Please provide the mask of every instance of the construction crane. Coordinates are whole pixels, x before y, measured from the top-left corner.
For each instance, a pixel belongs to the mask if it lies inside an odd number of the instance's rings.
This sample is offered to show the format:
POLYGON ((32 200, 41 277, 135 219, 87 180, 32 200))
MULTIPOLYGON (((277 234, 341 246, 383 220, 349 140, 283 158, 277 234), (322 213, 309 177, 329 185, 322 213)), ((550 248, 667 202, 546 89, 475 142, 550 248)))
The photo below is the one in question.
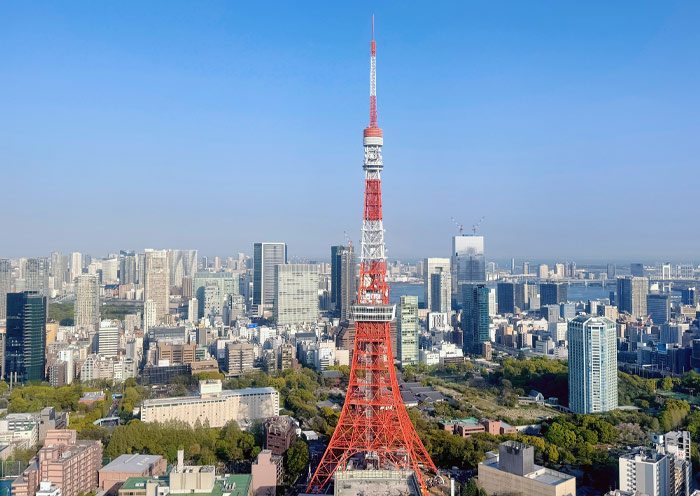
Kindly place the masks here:
POLYGON ((472 227, 472 233, 475 234, 476 234, 477 229, 485 219, 485 216, 482 216, 477 223, 473 224, 472 227))
POLYGON ((344 231, 344 236, 346 241, 351 249, 353 249, 353 243, 348 234, 347 231, 344 231))
POLYGON ((458 229, 460 234, 464 233, 463 232, 464 227, 462 223, 457 222, 455 218, 453 216, 451 219, 458 229))

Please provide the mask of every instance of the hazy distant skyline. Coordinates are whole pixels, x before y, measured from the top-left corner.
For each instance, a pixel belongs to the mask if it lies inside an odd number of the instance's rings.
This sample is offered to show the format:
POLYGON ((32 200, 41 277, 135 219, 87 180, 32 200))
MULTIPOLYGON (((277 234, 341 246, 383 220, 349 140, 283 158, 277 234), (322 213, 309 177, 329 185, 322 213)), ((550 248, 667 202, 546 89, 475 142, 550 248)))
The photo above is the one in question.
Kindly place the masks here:
POLYGON ((454 217, 468 229, 481 217, 487 259, 662 261, 695 261, 700 235, 694 212, 700 185, 697 174, 700 148, 700 62, 698 58, 700 2, 589 2, 575 5, 559 2, 441 3, 429 8, 426 3, 270 4, 173 2, 161 3, 7 3, 0 18, 0 161, 2 229, 0 257, 39 256, 54 251, 102 254, 120 249, 197 248, 202 255, 251 253, 253 241, 287 241, 290 256, 327 258, 331 244, 344 244, 344 230, 359 245, 363 186, 361 131, 368 122, 368 77, 372 11, 376 16, 379 123, 385 132, 383 194, 387 246, 390 260, 449 255, 454 217))

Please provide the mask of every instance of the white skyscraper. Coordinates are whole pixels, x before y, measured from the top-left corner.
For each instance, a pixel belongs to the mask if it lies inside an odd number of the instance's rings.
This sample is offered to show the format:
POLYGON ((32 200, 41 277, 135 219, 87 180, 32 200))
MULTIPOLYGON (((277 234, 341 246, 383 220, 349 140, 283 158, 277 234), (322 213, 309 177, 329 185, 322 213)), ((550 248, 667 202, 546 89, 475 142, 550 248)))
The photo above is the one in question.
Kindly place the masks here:
POLYGON ((82 274, 82 254, 78 252, 72 252, 70 260, 70 283, 73 283, 75 279, 78 275, 82 274))
POLYGON ((169 280, 170 272, 168 262, 167 250, 157 250, 147 249, 145 252, 145 270, 144 301, 150 300, 154 302, 156 306, 155 315, 157 323, 167 321, 169 314, 169 304, 170 284, 169 280))
POLYGON ((449 258, 426 258, 424 262, 424 302, 429 312, 449 312, 451 308, 452 282, 451 273, 451 262, 449 258), (440 283, 441 287, 437 290, 440 297, 436 305, 433 304, 433 294, 434 294, 432 281, 435 274, 439 275, 437 279, 440 283))
POLYGON ((318 266, 314 264, 277 264, 275 268, 274 316, 278 325, 306 323, 316 322, 318 318, 319 306, 319 297, 318 293, 319 283, 319 277, 318 266))
POLYGON ((605 317, 593 317, 585 315, 578 315, 568 323, 569 391, 570 408, 574 413, 585 414, 610 411, 618 408, 616 323, 605 317))
POLYGON ((76 296, 74 304, 74 322, 77 331, 96 332, 100 321, 99 298, 99 290, 98 275, 81 274, 75 279, 76 287, 76 296))

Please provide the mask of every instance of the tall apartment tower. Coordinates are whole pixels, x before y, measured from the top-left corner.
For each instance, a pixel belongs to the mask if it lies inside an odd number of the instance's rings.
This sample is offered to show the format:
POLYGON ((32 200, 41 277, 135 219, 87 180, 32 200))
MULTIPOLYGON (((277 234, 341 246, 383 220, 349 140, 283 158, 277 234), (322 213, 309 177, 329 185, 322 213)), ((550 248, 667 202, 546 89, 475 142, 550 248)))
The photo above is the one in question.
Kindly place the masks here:
POLYGON ((275 272, 274 297, 274 317, 277 325, 312 323, 317 321, 319 309, 319 272, 318 265, 312 264, 277 264, 274 268, 275 272))
POLYGON ((155 303, 155 316, 157 322, 166 322, 169 314, 170 274, 168 260, 167 250, 161 250, 145 249, 145 270, 144 301, 150 300, 155 303))
POLYGON ((9 259, 0 259, 0 320, 5 320, 7 313, 7 295, 10 291, 11 275, 11 265, 9 259))
POLYGON ((76 330, 81 331, 95 332, 98 328, 100 320, 99 299, 99 284, 97 275, 83 274, 76 277, 76 298, 74 304, 74 317, 76 330))
POLYGON ((26 291, 37 292, 42 295, 47 296, 49 295, 49 259, 45 257, 38 258, 32 258, 27 260, 27 269, 25 289, 26 291))
POLYGON ((409 365, 417 365, 419 354, 419 330, 418 307, 418 296, 402 295, 400 301, 398 327, 398 356, 402 367, 409 365))
POLYGON ((424 262, 424 301, 429 312, 449 312, 451 308, 452 280, 451 273, 451 262, 449 258, 426 258, 424 262), (434 302, 433 277, 436 274, 440 275, 437 281, 441 285, 438 289, 439 301, 434 302))
POLYGON ((515 304, 515 283, 509 282, 499 282, 497 286, 497 294, 498 314, 514 314, 516 305, 515 304))
POLYGON ((259 242, 254 244, 253 257, 253 304, 264 307, 270 308, 274 305, 275 291, 275 265, 287 264, 287 247, 285 243, 271 242, 259 242))
POLYGON ((568 323, 569 387, 569 406, 574 413, 585 414, 604 412, 614 410, 618 406, 616 325, 614 321, 605 317, 594 317, 586 315, 578 315, 568 323))
POLYGON ((489 328, 490 324, 489 306, 490 290, 483 284, 464 284, 461 286, 462 292, 462 307, 463 305, 462 315, 463 345, 465 353, 480 353, 482 343, 490 342, 490 332, 489 328))
POLYGON ((347 320, 349 317, 350 306, 354 303, 357 291, 356 286, 356 258, 353 245, 347 246, 331 246, 331 304, 335 310, 335 314, 342 320, 347 320))
POLYGON ((7 378, 21 382, 44 380, 46 337, 47 297, 34 292, 24 292, 22 293, 7 293, 7 309, 5 355, 5 372, 7 378))
POLYGON ((645 318, 647 315, 647 309, 648 279, 643 277, 627 276, 629 277, 621 277, 617 279, 617 295, 616 300, 618 304, 618 310, 621 312, 627 312, 634 318, 645 318))
POLYGON ((457 299, 460 294, 459 287, 465 283, 482 283, 486 281, 486 271, 484 253, 484 237, 480 235, 470 234, 463 234, 452 237, 451 271, 452 273, 452 288, 453 296, 457 299))

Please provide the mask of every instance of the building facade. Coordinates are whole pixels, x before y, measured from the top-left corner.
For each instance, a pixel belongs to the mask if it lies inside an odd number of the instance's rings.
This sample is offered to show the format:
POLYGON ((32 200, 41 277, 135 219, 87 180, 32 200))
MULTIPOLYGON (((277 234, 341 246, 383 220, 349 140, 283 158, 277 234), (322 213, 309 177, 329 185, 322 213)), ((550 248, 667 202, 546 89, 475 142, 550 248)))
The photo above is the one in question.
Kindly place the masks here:
POLYGON ((618 408, 616 322, 604 317, 593 317, 585 315, 578 315, 568 323, 569 394, 569 406, 573 412, 583 414, 604 412, 618 408))
POLYGON ((253 257, 253 304, 260 306, 269 308, 273 307, 275 294, 275 265, 287 264, 287 247, 285 243, 273 242, 259 242, 254 244, 253 257))
POLYGON ((260 388, 249 388, 238 390, 222 390, 220 381, 200 381, 200 395, 192 396, 144 400, 141 411, 141 420, 145 422, 166 422, 170 420, 181 420, 193 427, 198 423, 202 425, 208 424, 212 428, 222 427, 234 419, 240 426, 249 425, 253 420, 269 418, 279 415, 279 392, 272 387, 260 388))
POLYGON ((402 368, 408 365, 418 365, 419 357, 419 331, 418 308, 418 296, 402 295, 400 301, 398 327, 398 351, 397 355, 401 363, 402 368))
POLYGON ((424 301, 429 312, 449 312, 451 308, 452 280, 451 273, 451 262, 449 258, 426 258, 424 261, 424 301), (436 295, 440 300, 433 303, 435 291, 439 291, 436 295), (439 283, 439 287, 434 290, 433 281, 439 283), (436 278, 432 277, 437 274, 436 278))
POLYGON ((336 316, 343 320, 349 319, 350 306, 354 303, 357 291, 356 276, 356 258, 353 246, 331 246, 331 286, 330 299, 336 316))
POLYGON ((478 283, 486 281, 486 271, 484 253, 484 237, 479 235, 471 234, 463 234, 452 238, 451 270, 452 284, 452 292, 454 297, 458 299, 460 285, 466 283, 478 283))
POLYGON ((157 322, 167 322, 169 314, 170 277, 170 272, 168 264, 168 254, 167 250, 159 250, 145 249, 145 273, 144 296, 145 301, 152 301, 155 305, 155 318, 157 322))
POLYGON ((621 277, 617 279, 617 290, 616 301, 620 312, 628 312, 634 319, 646 318, 647 314, 647 297, 649 284, 647 279, 643 277, 632 277, 621 277))
POLYGON ((39 381, 44 379, 45 365, 47 304, 47 298, 37 293, 29 292, 7 294, 6 340, 5 345, 5 373, 8 377, 12 374, 15 381, 22 382, 39 381))
POLYGON ((279 264, 274 267, 274 317, 277 325, 285 325, 317 322, 319 309, 319 273, 318 266, 314 264, 279 264))
POLYGON ((77 331, 81 331, 92 332, 96 331, 100 322, 100 309, 99 280, 97 275, 83 274, 77 276, 75 281, 76 287, 76 298, 74 304, 74 323, 77 331))
POLYGON ((483 284, 463 284, 461 288, 462 290, 462 317, 463 345, 465 353, 480 353, 482 343, 490 342, 490 324, 489 305, 490 289, 483 284))

